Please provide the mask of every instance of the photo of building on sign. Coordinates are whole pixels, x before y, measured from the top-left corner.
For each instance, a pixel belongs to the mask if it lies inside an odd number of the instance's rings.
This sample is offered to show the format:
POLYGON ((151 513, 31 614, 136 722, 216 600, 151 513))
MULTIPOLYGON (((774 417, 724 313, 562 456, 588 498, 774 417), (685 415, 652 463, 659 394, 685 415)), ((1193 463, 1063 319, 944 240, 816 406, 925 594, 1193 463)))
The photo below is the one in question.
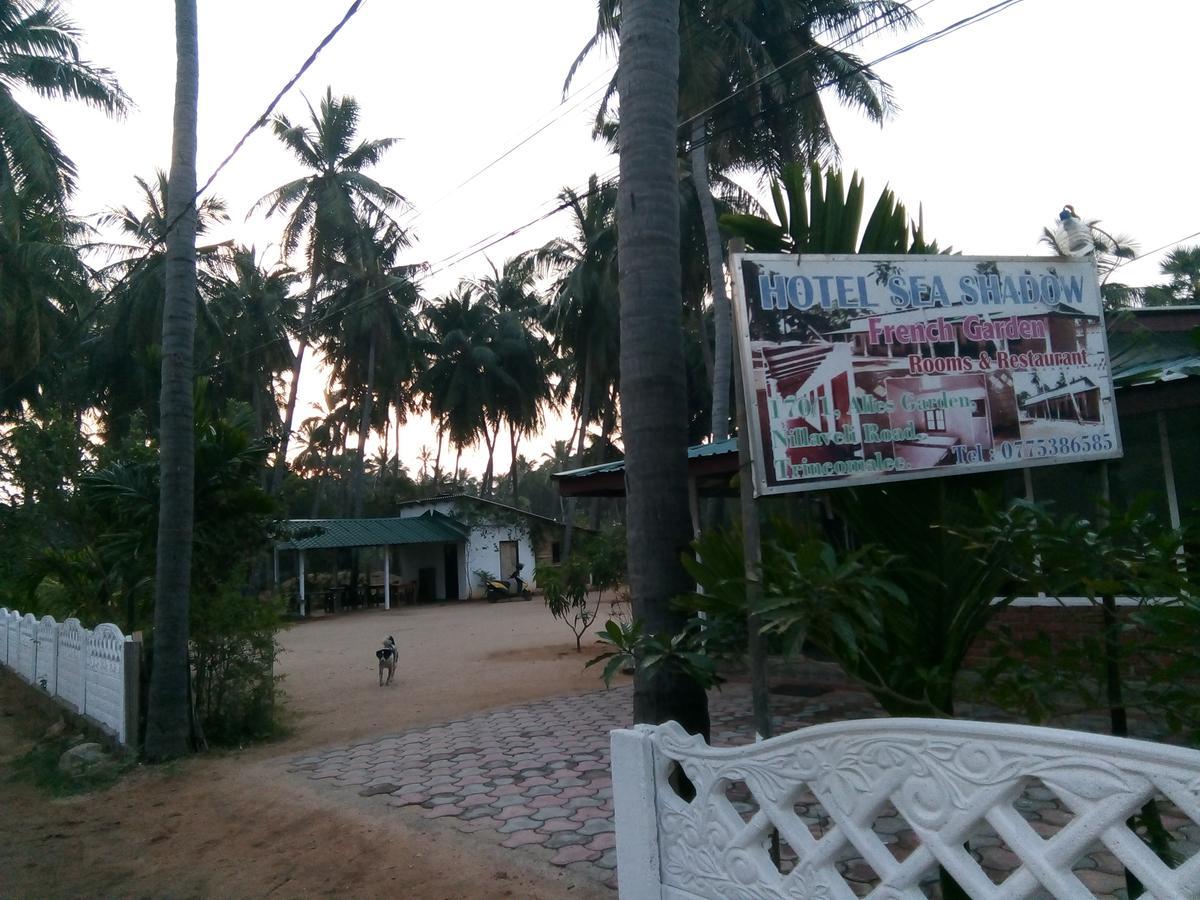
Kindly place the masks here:
POLYGON ((766 493, 901 477, 915 477, 1117 456, 1120 451, 1099 293, 1091 263, 1038 259, 1002 260, 920 256, 879 258, 739 256, 739 326, 759 490, 766 493))

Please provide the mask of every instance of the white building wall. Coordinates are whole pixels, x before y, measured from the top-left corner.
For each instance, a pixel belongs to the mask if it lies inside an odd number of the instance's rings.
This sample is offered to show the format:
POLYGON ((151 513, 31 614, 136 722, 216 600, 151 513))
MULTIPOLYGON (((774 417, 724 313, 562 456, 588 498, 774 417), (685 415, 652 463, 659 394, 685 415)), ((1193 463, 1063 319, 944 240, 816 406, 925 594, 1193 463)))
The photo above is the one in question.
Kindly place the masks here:
MULTIPOLYGON (((476 503, 458 498, 448 498, 407 505, 400 512, 400 517, 414 517, 432 511, 454 518, 469 528, 465 553, 460 545, 459 572, 460 592, 466 595, 466 587, 470 589, 470 597, 474 599, 482 597, 484 592, 475 573, 482 570, 488 572, 492 577, 506 578, 512 573, 500 571, 500 541, 517 541, 518 560, 522 565, 521 573, 524 580, 533 585, 535 560, 529 524, 525 516, 518 512, 499 509, 489 510, 487 503, 476 503)), ((438 545, 439 592, 444 592, 444 576, 440 545, 438 545)))

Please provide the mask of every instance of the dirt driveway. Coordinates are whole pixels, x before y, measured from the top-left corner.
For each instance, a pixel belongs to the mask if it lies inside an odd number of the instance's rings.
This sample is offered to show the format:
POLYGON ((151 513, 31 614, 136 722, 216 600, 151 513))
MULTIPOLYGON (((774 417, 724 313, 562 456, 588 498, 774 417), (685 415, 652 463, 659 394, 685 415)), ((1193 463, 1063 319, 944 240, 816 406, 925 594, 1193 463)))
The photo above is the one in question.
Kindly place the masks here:
MULTIPOLYGON (((317 793, 286 774, 285 763, 301 752, 539 698, 597 689, 596 670, 582 670, 589 651, 576 655, 573 636, 536 601, 495 604, 475 603, 356 613, 296 625, 283 633, 281 662, 291 730, 287 739, 241 752, 211 755, 170 766, 137 769, 108 792, 50 801, 29 786, 4 779, 0 789, 0 897, 135 896, 174 897, 212 896, 231 897, 342 895, 399 898, 612 898, 611 892, 550 866, 539 866, 431 822, 408 819, 369 803, 317 793), (401 650, 396 686, 377 687, 374 651, 391 634, 401 650)), ((7 675, 0 679, 0 769, 29 746, 50 721, 28 709, 23 686, 7 675)))

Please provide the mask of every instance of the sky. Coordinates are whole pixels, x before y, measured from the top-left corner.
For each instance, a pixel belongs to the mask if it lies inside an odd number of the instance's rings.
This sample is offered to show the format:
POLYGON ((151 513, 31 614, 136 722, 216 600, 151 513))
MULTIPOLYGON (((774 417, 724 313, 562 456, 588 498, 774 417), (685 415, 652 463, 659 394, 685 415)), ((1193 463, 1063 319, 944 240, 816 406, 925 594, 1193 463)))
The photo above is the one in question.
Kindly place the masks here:
MULTIPOLYGON (((975 25, 883 63, 876 70, 893 88, 901 110, 880 128, 826 98, 843 165, 864 175, 869 203, 886 184, 913 210, 920 204, 928 236, 969 255, 1045 255, 1036 238, 1065 202, 1114 233, 1129 234, 1145 252, 1200 230, 1190 115, 1196 78, 1195 35, 1200 33, 1200 4, 1150 0, 1133 5, 1112 0, 1026 0, 975 25)), ((565 213, 546 220, 451 268, 437 262, 537 218, 565 186, 584 189, 590 173, 612 173, 617 162, 589 137, 595 90, 605 81, 616 58, 600 53, 577 75, 577 89, 563 102, 565 72, 594 29, 596 0, 472 0, 435 4, 364 0, 360 10, 277 109, 294 120, 306 117, 305 98, 316 104, 328 86, 361 102, 361 136, 401 139, 372 174, 405 195, 414 209, 400 218, 418 239, 408 261, 436 263, 422 290, 432 298, 518 252, 538 246, 570 227, 565 213), (458 185, 552 119, 549 127, 465 186, 458 185)), ((87 215, 137 201, 135 179, 169 163, 174 71, 173 5, 167 0, 67 0, 62 4, 84 32, 84 57, 114 70, 137 107, 120 122, 76 105, 29 100, 79 167, 76 212, 87 215)), ((199 171, 203 182, 343 13, 350 0, 199 0, 201 63, 199 171)), ((257 198, 303 172, 267 130, 259 130, 211 188, 228 203, 232 221, 213 235, 254 244, 275 262, 281 221, 245 216, 257 198)), ((993 0, 914 0, 923 22, 905 34, 876 34, 851 49, 868 61, 991 5, 993 0)), ((402 457, 412 470, 422 446, 436 442, 428 422, 412 421, 402 435, 402 457)), ((1157 281, 1160 252, 1121 268, 1113 279, 1140 286, 1157 281)), ((325 376, 316 364, 305 366, 298 422, 321 397, 325 376)), ((571 433, 571 423, 555 415, 542 438, 521 450, 531 458, 571 433)), ((464 455, 464 464, 479 472, 485 460, 481 449, 464 455)), ((508 470, 507 446, 497 452, 497 472, 508 470)))

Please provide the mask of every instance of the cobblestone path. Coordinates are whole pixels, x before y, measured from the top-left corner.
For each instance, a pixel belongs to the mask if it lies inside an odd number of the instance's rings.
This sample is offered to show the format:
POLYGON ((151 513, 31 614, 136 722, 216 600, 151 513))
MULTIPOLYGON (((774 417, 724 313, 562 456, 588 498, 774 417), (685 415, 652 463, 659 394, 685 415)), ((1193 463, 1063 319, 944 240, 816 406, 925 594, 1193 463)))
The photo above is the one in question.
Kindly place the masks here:
MULTIPOLYGON (((615 844, 608 742, 608 730, 629 725, 632 706, 631 688, 626 687, 517 706, 293 759, 289 771, 399 807, 409 808, 425 818, 442 820, 462 833, 471 833, 615 888, 615 844)), ((880 715, 878 708, 859 693, 835 691, 816 697, 771 695, 776 733, 826 721, 880 715)), ((710 696, 713 744, 730 745, 753 741, 748 686, 730 685, 710 696)), ((1124 877, 1114 858, 1098 846, 1075 865, 1080 878, 1099 898, 1124 899, 1124 877)), ((1048 838, 1071 819, 1046 788, 1032 783, 1014 804, 1036 831, 1048 838)), ((986 825, 986 831, 972 837, 967 846, 995 883, 1000 883, 1015 869, 1016 857, 986 825)), ((882 811, 875 830, 898 858, 903 859, 917 843, 901 816, 882 811)), ((1200 828, 1165 806, 1164 824, 1183 842, 1177 846, 1188 858, 1200 849, 1200 828)), ((848 856, 838 864, 859 896, 869 894, 876 876, 862 859, 848 856)), ((833 824, 819 802, 807 792, 797 798, 797 811, 818 837, 833 824)), ((748 820, 756 809, 749 794, 739 795, 736 785, 728 794, 733 805, 748 820)), ((794 858, 785 845, 781 867, 785 872, 794 858)))

